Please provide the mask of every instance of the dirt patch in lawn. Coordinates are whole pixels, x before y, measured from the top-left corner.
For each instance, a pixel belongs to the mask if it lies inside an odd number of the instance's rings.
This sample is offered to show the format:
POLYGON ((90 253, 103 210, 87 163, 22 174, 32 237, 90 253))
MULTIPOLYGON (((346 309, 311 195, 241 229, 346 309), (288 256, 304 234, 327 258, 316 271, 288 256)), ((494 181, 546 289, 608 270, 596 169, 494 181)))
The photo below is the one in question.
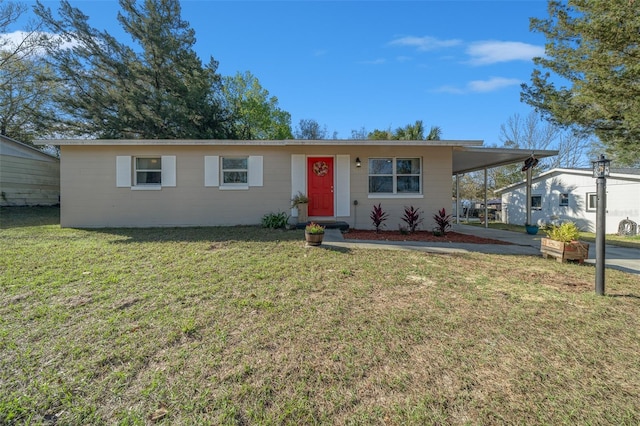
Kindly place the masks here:
POLYGON ((395 241, 406 241, 452 243, 492 244, 509 245, 512 243, 454 232, 448 232, 443 236, 434 236, 432 232, 428 231, 419 231, 409 234, 402 233, 399 231, 383 231, 377 232, 373 230, 363 230, 351 229, 343 235, 345 239, 362 240, 395 241))

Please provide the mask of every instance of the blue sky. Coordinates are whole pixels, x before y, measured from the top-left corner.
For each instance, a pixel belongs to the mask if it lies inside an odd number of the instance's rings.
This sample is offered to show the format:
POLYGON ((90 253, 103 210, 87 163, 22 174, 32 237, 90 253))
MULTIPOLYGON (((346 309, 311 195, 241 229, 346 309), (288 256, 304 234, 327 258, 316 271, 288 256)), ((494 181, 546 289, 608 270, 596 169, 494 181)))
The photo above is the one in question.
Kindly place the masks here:
MULTIPOLYGON (((225 76, 249 70, 271 94, 278 98, 280 107, 291 113, 293 127, 302 119, 314 119, 340 138, 350 138, 352 130, 394 129, 422 119, 427 128, 433 125, 441 126, 443 139, 483 139, 486 145, 500 145, 500 127, 513 114, 527 115, 532 109, 520 102, 520 83, 529 81, 533 65, 531 58, 543 54, 544 38, 529 31, 529 17, 546 17, 547 2, 542 0, 462 1, 226 1, 182 0, 182 16, 196 32, 197 42, 195 49, 205 63, 212 56, 219 61, 219 72, 225 76)), ((89 16, 91 25, 119 37, 126 37, 115 18, 119 7, 116 0, 70 1, 89 16)), ((56 9, 59 2, 43 1, 46 6, 56 9)))

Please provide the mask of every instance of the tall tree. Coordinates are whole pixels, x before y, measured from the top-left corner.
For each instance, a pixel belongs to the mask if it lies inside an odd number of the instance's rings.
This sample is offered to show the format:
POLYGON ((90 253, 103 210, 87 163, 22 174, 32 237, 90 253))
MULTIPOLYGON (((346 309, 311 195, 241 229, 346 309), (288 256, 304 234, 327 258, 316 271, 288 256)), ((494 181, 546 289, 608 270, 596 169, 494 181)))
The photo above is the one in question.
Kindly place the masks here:
POLYGON ((119 22, 137 46, 137 50, 121 43, 105 31, 99 31, 90 26, 86 15, 63 0, 59 10, 60 19, 54 18, 51 11, 38 2, 34 10, 52 30, 74 46, 68 49, 51 49, 49 53, 66 90, 56 97, 63 114, 60 118, 76 133, 93 135, 103 138, 226 138, 230 133, 228 118, 221 105, 221 78, 216 72, 218 64, 212 57, 205 67, 192 48, 195 42, 194 32, 182 18, 179 0, 119 0, 122 10, 118 15, 119 22))
POLYGON ((440 126, 432 126, 428 134, 425 139, 425 128, 422 120, 418 120, 413 124, 407 124, 406 126, 397 128, 393 133, 390 129, 386 130, 382 130, 376 129, 368 134, 368 139, 377 140, 440 140, 442 132, 440 126))
MULTIPOLYGON (((54 120, 55 112, 51 99, 58 87, 52 77, 54 72, 39 58, 21 57, 6 61, 3 67, 0 67, 0 134, 5 135, 22 142, 29 143, 35 138, 44 136, 59 130, 54 120)), ((0 52, 0 58, 5 56, 6 52, 0 52)))
POLYGON ((328 132, 326 126, 322 127, 316 120, 312 119, 301 119, 295 130, 294 135, 296 139, 315 140, 319 140, 326 139, 328 132))
POLYGON ((269 96, 269 92, 261 86, 257 78, 248 71, 244 73, 238 73, 232 77, 224 77, 222 89, 227 109, 231 112, 231 117, 234 132, 239 139, 268 139, 279 140, 292 138, 291 117, 289 113, 279 108, 277 96, 269 96))
POLYGON ((57 86, 51 81, 52 71, 44 62, 43 53, 47 47, 56 42, 41 30, 42 23, 31 19, 18 30, 11 27, 23 18, 27 10, 24 4, 0 1, 0 38, 0 133, 29 144, 34 139, 55 131, 55 121, 51 119, 54 111, 51 100, 57 86))
MULTIPOLYGON (((506 123, 502 124, 499 138, 505 148, 523 149, 533 151, 558 149, 559 153, 556 157, 541 159, 535 169, 535 173, 558 167, 569 168, 585 166, 588 152, 589 143, 587 139, 570 131, 565 131, 555 124, 544 121, 540 115, 532 111, 525 117, 515 114, 508 118, 506 123)), ((521 171, 522 164, 516 164, 493 168, 488 170, 491 189, 497 189, 521 181, 524 177, 521 171)))
POLYGON ((533 71, 530 85, 523 84, 521 95, 523 101, 531 105, 561 126, 574 128, 585 133, 597 135, 619 162, 626 164, 637 164, 640 160, 640 68, 640 6, 636 0, 571 0, 567 2, 552 0, 548 3, 549 18, 545 19, 532 18, 530 24, 532 31, 541 33, 547 38, 545 57, 534 58, 537 68, 533 71))

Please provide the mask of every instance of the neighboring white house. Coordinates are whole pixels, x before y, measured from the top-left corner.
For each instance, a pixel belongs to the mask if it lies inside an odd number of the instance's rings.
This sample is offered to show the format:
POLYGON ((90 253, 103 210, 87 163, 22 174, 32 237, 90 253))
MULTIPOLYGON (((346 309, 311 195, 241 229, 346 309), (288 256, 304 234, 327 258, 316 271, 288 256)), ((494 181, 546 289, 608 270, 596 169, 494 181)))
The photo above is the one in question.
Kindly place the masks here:
POLYGON ((60 160, 55 157, 30 146, 14 140, 5 136, 0 135, 0 206, 52 205, 59 204, 60 188, 60 160))
MULTIPOLYGON (((594 232, 596 224, 596 180, 591 169, 553 169, 532 178, 531 202, 533 223, 546 223, 567 220, 575 221, 582 230, 594 232)), ((607 204, 606 223, 606 233, 610 234, 617 233, 620 222, 628 218, 640 224, 640 169, 627 169, 617 171, 613 169, 606 181, 607 204)), ((495 191, 502 199, 502 217, 504 223, 517 224, 524 224, 526 220, 526 182, 521 182, 495 191)))

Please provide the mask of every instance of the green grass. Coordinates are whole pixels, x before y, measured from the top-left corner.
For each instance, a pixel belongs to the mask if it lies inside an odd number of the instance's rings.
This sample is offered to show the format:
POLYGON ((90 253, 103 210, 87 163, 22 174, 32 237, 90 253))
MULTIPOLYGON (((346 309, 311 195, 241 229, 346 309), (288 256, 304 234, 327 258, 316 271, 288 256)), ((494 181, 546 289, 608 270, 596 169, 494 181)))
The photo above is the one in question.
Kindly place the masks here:
POLYGON ((594 295, 594 268, 554 262, 537 257, 428 254, 410 251, 305 248, 303 231, 274 231, 257 227, 138 229, 61 229, 56 223, 57 209, 1 209, 0 244, 0 424, 158 424, 169 425, 228 424, 640 424, 640 405, 637 398, 640 382, 640 276, 607 269, 607 298, 594 295))

